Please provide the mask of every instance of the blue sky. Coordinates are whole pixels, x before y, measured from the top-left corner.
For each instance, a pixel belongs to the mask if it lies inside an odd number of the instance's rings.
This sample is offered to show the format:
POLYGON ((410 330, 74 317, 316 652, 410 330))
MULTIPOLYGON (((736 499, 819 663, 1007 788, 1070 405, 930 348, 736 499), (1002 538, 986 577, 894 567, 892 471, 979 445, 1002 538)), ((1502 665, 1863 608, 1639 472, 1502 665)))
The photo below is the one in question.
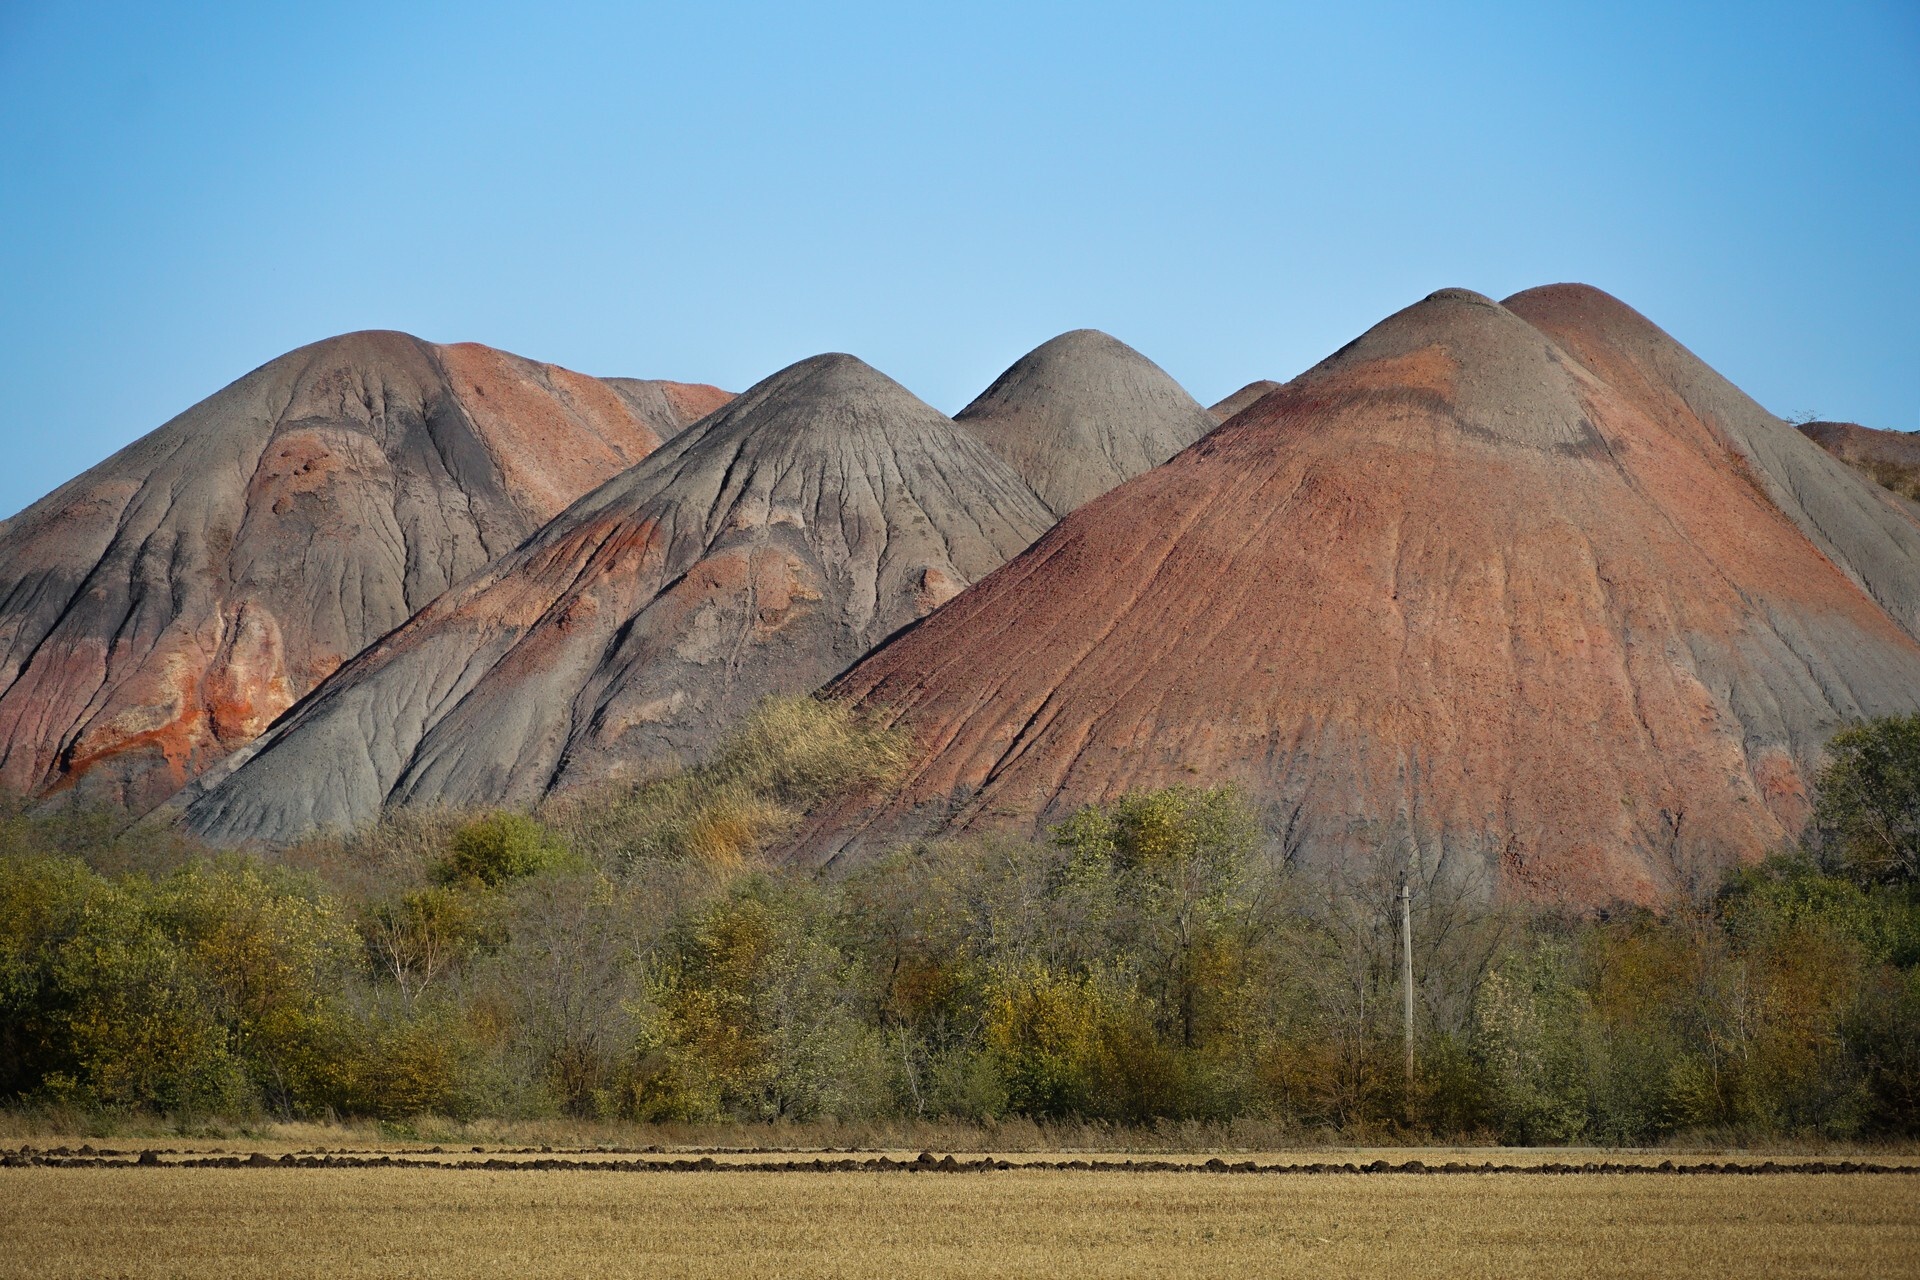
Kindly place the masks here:
POLYGON ((1568 278, 1606 287, 1654 318, 1770 407, 1920 429, 1920 3, 1670 4, 777 5, 53 5, 0 0, 0 439, 0 514, 8 513, 279 352, 342 330, 390 326, 440 341, 477 340, 586 371, 746 385, 799 357, 829 349, 854 351, 951 413, 1027 348, 1068 327, 1101 327, 1146 352, 1207 402, 1256 377, 1289 377, 1404 304, 1448 284, 1495 294, 1568 278))

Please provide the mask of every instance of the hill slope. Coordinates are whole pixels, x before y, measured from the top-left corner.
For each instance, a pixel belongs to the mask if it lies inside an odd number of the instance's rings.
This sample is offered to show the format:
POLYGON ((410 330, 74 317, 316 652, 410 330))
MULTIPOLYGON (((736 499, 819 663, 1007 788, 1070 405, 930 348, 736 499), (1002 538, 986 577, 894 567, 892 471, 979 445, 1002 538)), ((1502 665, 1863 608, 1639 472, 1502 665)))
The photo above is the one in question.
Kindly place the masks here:
POLYGON ((1075 330, 1052 339, 1022 357, 954 419, 982 438, 1032 486, 1055 514, 1062 515, 1169 458, 1215 427, 1214 419, 1166 373, 1141 354, 1108 335, 1092 330, 1075 330))
POLYGON ((1744 462, 1767 496, 1812 542, 1893 616, 1909 634, 1920 638, 1920 513, 1873 483, 1861 483, 1858 474, 1766 410, 1646 318, 1610 295, 1586 285, 1564 284, 1525 290, 1502 304, 1529 321, 1630 402, 1657 419, 1671 421, 1717 441, 1744 462))
POLYGON ((1896 518, 1862 480, 1796 435, 1743 414, 1742 397, 1624 321, 1601 343, 1575 321, 1630 311, 1595 291, 1521 297, 1513 310, 1463 290, 1444 290, 1390 318, 1172 460, 1070 515, 1033 548, 846 674, 833 690, 913 729, 922 750, 904 795, 882 809, 836 815, 795 856, 855 857, 903 834, 1048 819, 1129 789, 1197 779, 1237 780, 1249 788, 1290 853, 1328 865, 1417 854, 1426 870, 1532 899, 1585 904, 1651 897, 1727 857, 1756 855, 1799 826, 1821 742, 1843 718, 1920 707, 1920 646, 1802 531, 1824 519, 1828 545, 1852 546, 1871 587, 1899 602, 1903 588, 1882 563, 1904 545, 1896 518), (1772 500, 1776 472, 1801 489, 1790 510, 1772 500))
POLYGON ((341 663, 457 581, 516 544, 581 493, 640 459, 727 395, 712 388, 641 382, 608 383, 476 345, 435 346, 403 334, 367 331, 317 343, 262 366, 0 525, 0 788, 33 794, 81 786, 86 795, 147 807, 250 738, 341 663))
POLYGON ((1907 499, 1920 501, 1920 433, 1880 430, 1853 423, 1814 421, 1797 424, 1797 429, 1832 455, 1870 476, 1879 484, 1907 499))
POLYGON ((978 440, 854 357, 829 354, 778 372, 576 505, 519 549, 440 600, 338 674, 262 740, 241 766, 182 797, 191 827, 214 840, 280 842, 369 821, 385 802, 453 805, 525 802, 557 788, 654 768, 701 749, 763 695, 811 691, 889 635, 1027 547, 1052 521, 1028 486, 978 440))

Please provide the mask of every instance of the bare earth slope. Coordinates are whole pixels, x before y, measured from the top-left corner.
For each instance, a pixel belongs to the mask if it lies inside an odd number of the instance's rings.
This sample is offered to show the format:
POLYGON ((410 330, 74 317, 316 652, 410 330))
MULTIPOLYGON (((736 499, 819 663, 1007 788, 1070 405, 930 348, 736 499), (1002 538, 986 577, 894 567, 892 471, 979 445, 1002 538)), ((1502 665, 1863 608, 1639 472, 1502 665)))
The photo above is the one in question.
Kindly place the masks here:
POLYGON ((1215 420, 1156 364, 1116 339, 1094 330, 1075 330, 1050 340, 1020 359, 954 419, 982 438, 1021 475, 1057 515, 1063 515, 1170 457, 1215 427, 1215 420))
POLYGON ((1853 423, 1814 421, 1797 424, 1797 429, 1832 455, 1870 476, 1880 485, 1910 500, 1920 500, 1920 433, 1880 430, 1853 423))
POLYGON ((905 793, 886 809, 838 815, 795 856, 857 856, 903 834, 1045 820, 1136 787, 1230 778, 1247 785, 1292 853, 1325 863, 1415 848, 1428 873, 1488 880, 1508 895, 1578 904, 1647 899, 1723 858, 1761 853, 1804 820, 1806 781, 1825 736, 1844 718, 1920 707, 1920 646, 1801 531, 1809 511, 1853 513, 1845 536, 1878 534, 1879 501, 1859 478, 1788 430, 1812 461, 1765 437, 1752 449, 1802 486, 1799 506, 1785 515, 1726 442, 1663 375, 1700 376, 1667 351, 1639 364, 1578 359, 1513 311, 1464 290, 1445 290, 1392 317, 1172 460, 1067 517, 1033 548, 850 671, 832 689, 914 729, 922 751, 905 793))
POLYGON ((657 767, 699 750, 763 695, 811 691, 886 637, 1030 545, 1053 521, 1029 487, 977 439, 854 357, 828 355, 802 362, 767 379, 636 467, 586 497, 521 548, 444 597, 343 670, 262 739, 243 765, 184 794, 190 826, 214 840, 280 842, 370 821, 384 803, 497 804, 529 801, 552 789, 657 767))
POLYGON ((476 345, 435 346, 400 333, 364 332, 324 341, 283 356, 237 381, 0 525, 0 787, 29 794, 70 788, 144 808, 256 734, 338 665, 450 586, 519 542, 581 493, 643 458, 702 408, 727 398, 713 388, 606 382, 476 345))
POLYGON ((1745 461, 1771 500, 1829 557, 1913 635, 1920 638, 1920 512, 1858 474, 1759 405, 1645 317, 1604 292, 1584 285, 1562 284, 1527 290, 1502 304, 1537 327, 1643 411, 1705 430, 1745 461))

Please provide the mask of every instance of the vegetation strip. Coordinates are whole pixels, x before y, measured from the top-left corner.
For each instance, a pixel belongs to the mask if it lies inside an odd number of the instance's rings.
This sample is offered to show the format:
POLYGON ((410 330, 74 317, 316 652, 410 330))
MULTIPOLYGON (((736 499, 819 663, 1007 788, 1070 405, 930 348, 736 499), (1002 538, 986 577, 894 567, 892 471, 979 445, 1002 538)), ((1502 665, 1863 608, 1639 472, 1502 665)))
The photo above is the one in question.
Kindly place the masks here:
POLYGON ((541 1157, 533 1160, 488 1159, 444 1160, 411 1157, 295 1154, 272 1157, 261 1153, 161 1159, 161 1152, 100 1151, 89 1154, 23 1149, 0 1153, 0 1168, 42 1167, 61 1168, 414 1168, 447 1170, 532 1171, 830 1173, 861 1172, 952 1173, 1014 1170, 1155 1173, 1247 1173, 1297 1175, 1342 1174, 1706 1174, 1759 1175, 1782 1174, 1920 1174, 1920 1166, 1841 1161, 1737 1163, 1609 1162, 1511 1164, 1451 1162, 1431 1165, 1418 1160, 1403 1162, 1260 1164, 1252 1160, 1231 1163, 1216 1157, 1203 1162, 1158 1160, 1005 1160, 990 1156, 971 1161, 923 1153, 908 1162, 885 1157, 721 1162, 712 1158, 607 1160, 541 1157))
POLYGON ((189 1117, 193 1142, 273 1122, 385 1122, 397 1141, 512 1141, 494 1121, 564 1125, 563 1150, 643 1146, 660 1131, 672 1156, 710 1132, 812 1152, 1282 1152, 1308 1140, 1401 1159, 1423 1150, 1857 1150, 1920 1136, 1920 824, 1901 825, 1920 812, 1920 715, 1838 733, 1804 849, 1700 883, 1700 898, 1592 916, 1529 912, 1402 878, 1403 856, 1332 880, 1282 859, 1245 796, 1230 787, 1137 792, 1071 815, 1045 838, 930 841, 832 876, 763 862, 767 842, 850 785, 887 774, 887 735, 829 705, 765 703, 713 760, 638 787, 606 826, 512 813, 415 815, 352 838, 281 853, 294 867, 214 856, 166 831, 107 836, 95 816, 0 810, 0 1109, 18 1116, 5 1141, 107 1133, 118 1143, 187 1141, 166 1117, 189 1117))

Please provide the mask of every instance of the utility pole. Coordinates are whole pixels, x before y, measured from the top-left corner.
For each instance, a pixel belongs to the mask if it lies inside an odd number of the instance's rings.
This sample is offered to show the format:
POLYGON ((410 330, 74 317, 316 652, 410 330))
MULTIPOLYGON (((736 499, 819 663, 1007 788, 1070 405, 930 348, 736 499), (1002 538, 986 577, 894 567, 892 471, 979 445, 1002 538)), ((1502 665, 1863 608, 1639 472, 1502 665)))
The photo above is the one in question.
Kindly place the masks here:
POLYGON ((1415 1070, 1413 949, 1411 926, 1411 872, 1403 872, 1399 886, 1400 928, 1402 947, 1402 981, 1403 993, 1405 1073, 1410 1092, 1414 1080, 1415 1070))

